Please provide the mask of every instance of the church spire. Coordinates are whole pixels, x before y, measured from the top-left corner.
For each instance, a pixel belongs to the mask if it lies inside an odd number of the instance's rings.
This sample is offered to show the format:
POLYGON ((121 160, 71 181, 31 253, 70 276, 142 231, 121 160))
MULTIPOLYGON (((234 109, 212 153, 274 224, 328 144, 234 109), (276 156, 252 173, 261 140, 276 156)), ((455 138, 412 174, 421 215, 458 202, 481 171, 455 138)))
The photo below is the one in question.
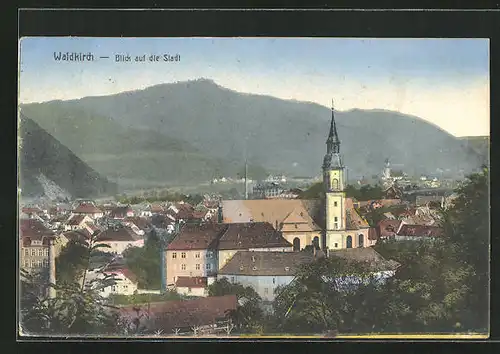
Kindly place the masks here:
POLYGON ((334 109, 333 98, 332 101, 331 113, 332 115, 329 135, 326 142, 327 146, 327 152, 324 158, 323 167, 324 169, 328 169, 334 167, 342 167, 342 163, 340 153, 340 140, 338 136, 335 119, 334 113, 334 109))
POLYGON ((338 154, 340 151, 340 139, 339 141, 336 125, 334 113, 334 103, 332 98, 331 115, 332 113, 331 122, 331 123, 329 135, 327 141, 327 153, 333 153, 338 154))

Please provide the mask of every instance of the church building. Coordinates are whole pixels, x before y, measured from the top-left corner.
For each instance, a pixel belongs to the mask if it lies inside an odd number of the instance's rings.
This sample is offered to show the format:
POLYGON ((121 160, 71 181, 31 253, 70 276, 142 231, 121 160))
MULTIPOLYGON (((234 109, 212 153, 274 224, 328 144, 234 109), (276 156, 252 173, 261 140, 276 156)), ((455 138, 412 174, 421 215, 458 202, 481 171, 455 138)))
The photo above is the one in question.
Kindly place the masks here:
POLYGON ((357 212, 353 206, 352 199, 346 197, 345 188, 347 184, 345 176, 345 168, 340 150, 340 140, 338 134, 335 120, 333 102, 332 103, 332 113, 330 129, 326 144, 327 150, 323 162, 323 180, 325 191, 325 227, 323 245, 323 249, 333 250, 337 249, 367 247, 376 243, 376 237, 366 221, 357 212))

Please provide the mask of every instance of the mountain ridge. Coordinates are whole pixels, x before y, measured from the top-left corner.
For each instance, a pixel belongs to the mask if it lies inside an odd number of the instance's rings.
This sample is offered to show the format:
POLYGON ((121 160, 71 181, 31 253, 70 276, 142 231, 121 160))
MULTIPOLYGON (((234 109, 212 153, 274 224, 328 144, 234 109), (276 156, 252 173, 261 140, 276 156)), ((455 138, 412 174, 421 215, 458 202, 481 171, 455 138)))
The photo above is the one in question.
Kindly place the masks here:
MULTIPOLYGON (((246 157, 252 164, 260 166, 269 171, 276 171, 291 175, 305 175, 314 176, 321 173, 321 161, 326 149, 325 145, 331 113, 329 108, 316 103, 280 99, 272 96, 238 92, 216 84, 213 80, 201 79, 149 86, 148 88, 104 96, 97 96, 65 101, 38 103, 38 107, 63 106, 70 110, 82 110, 85 114, 106 117, 123 127, 134 129, 145 127, 170 139, 174 138, 200 152, 208 159, 220 159, 234 165, 241 165, 246 157)), ((341 142, 341 151, 352 176, 362 176, 380 173, 386 157, 403 166, 408 173, 433 173, 437 170, 449 170, 455 174, 477 169, 482 159, 478 152, 446 131, 418 117, 379 109, 369 110, 353 109, 335 113, 341 142)), ((200 177, 207 178, 217 175, 214 167, 210 173, 207 168, 200 177)), ((179 168, 193 168, 181 164, 179 168)), ((39 117, 38 122, 47 118, 39 117)))

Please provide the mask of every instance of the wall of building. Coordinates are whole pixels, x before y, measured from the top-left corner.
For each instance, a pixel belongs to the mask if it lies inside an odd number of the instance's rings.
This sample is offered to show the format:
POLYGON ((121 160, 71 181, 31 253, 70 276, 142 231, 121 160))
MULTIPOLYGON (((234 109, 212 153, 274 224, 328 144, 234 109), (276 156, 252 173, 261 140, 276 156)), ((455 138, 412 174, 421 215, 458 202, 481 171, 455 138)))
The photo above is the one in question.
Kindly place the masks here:
POLYGON ((219 280, 225 278, 230 282, 235 283, 239 283, 246 287, 246 286, 250 286, 256 290, 263 300, 268 301, 273 301, 275 297, 275 289, 279 286, 285 286, 289 284, 294 279, 294 275, 286 276, 262 276, 240 275, 233 275, 219 274, 217 278, 219 280))
MULTIPOLYGON (((319 231, 313 231, 309 232, 296 232, 298 233, 292 232, 283 232, 283 237, 289 242, 293 245, 293 241, 296 237, 300 239, 300 248, 302 249, 306 247, 308 245, 312 245, 313 243, 314 237, 318 237, 319 239, 319 243, 320 247, 322 245, 322 241, 321 232, 319 231)), ((291 249, 292 249, 293 252, 293 246, 291 249)))
POLYGON ((182 295, 191 296, 205 297, 208 296, 208 290, 205 288, 196 288, 180 287, 176 287, 177 292, 182 295))
POLYGON ((180 276, 195 277, 206 277, 217 271, 218 262, 217 261, 217 251, 211 251, 211 256, 207 254, 208 250, 190 250, 192 251, 184 250, 168 250, 166 253, 166 269, 167 285, 171 285, 175 284, 175 280, 180 276), (183 253, 185 254, 185 258, 182 257, 183 253), (183 265, 185 265, 184 270, 183 265))

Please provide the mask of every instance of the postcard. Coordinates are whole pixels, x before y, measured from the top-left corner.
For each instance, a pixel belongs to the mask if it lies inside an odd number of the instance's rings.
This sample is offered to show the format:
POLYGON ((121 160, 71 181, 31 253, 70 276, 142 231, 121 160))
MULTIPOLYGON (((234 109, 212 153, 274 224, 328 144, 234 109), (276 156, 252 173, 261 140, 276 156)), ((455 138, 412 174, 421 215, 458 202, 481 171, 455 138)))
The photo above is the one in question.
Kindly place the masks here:
POLYGON ((487 338, 489 334, 490 215, 489 200, 489 43, 487 39, 200 37, 171 38, 23 37, 19 42, 18 177, 19 215, 19 336, 188 339, 193 338, 487 338))

